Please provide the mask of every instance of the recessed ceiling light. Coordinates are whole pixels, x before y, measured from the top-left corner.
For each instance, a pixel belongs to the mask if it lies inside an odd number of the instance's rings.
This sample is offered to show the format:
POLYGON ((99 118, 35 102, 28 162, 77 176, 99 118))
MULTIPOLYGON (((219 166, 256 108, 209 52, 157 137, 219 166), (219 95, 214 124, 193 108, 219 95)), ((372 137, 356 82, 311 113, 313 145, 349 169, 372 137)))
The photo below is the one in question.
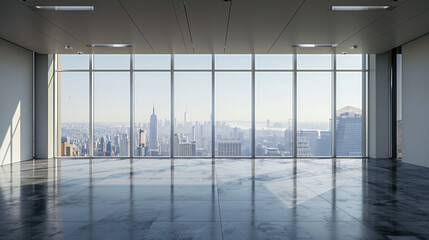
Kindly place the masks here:
POLYGON ((92 6, 34 6, 34 9, 39 10, 59 11, 94 11, 96 7, 92 6))
POLYGON ((132 45, 130 44, 91 44, 87 46, 92 47, 105 47, 120 48, 132 47, 132 45))
POLYGON ((350 47, 350 49, 357 49, 359 47, 356 45, 352 45, 354 46, 350 47))
POLYGON ((65 45, 65 49, 72 49, 74 48, 70 45, 65 45))
POLYGON ((325 47, 336 47, 339 45, 337 44, 295 44, 291 46, 295 47, 308 48, 325 47))
POLYGON ((81 55, 85 53, 78 51, 80 52, 77 52, 78 55, 81 55))
POLYGON ((391 6, 332 6, 332 11, 360 11, 383 10, 390 10, 394 8, 391 6))

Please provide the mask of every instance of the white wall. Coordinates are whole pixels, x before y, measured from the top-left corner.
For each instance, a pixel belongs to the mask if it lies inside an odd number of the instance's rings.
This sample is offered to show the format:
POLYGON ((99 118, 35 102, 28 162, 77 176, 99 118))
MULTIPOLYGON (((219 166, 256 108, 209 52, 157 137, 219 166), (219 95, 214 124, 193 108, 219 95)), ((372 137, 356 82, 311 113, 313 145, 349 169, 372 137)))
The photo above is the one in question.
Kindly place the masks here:
POLYGON ((402 147, 403 161, 414 164, 429 167, 429 36, 427 35, 402 46, 403 60, 403 75, 402 96, 403 112, 402 147))
POLYGON ((32 136, 32 118, 33 98, 32 83, 33 61, 32 52, 28 50, 13 44, 4 40, 0 39, 0 165, 8 164, 25 160, 29 160, 33 158, 32 136))

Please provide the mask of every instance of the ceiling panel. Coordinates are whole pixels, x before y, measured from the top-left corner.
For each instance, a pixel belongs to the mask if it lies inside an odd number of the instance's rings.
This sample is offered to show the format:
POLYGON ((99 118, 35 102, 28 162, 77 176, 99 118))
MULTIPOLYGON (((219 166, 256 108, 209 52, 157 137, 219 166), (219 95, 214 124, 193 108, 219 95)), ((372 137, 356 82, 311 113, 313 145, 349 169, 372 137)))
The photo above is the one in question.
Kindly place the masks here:
POLYGON ((87 50, 86 46, 62 29, 58 28, 55 24, 37 14, 37 13, 24 5, 18 1, 0 1, 0 36, 23 47, 42 53, 53 53, 59 50, 57 49, 63 50, 65 44, 73 44, 78 49, 87 50))
POLYGON ((174 0, 175 6, 179 9, 183 9, 183 11, 187 13, 187 17, 186 27, 190 29, 194 52, 193 53, 224 53, 224 47, 229 8, 230 3, 223 0, 174 0), (187 26, 188 22, 190 26, 187 26))
MULTIPOLYGON (((43 11, 35 10, 36 13, 53 23, 60 28, 65 30, 74 38, 79 39, 79 41, 86 45, 91 44, 119 43, 132 44, 136 50, 147 53, 153 53, 154 51, 150 44, 146 40, 144 35, 142 35, 120 3, 116 0, 96 0, 88 1, 68 0, 66 5, 92 5, 96 7, 96 11, 43 11)), ((34 1, 26 1, 26 5, 58 5, 58 1, 34 1)), ((107 48, 94 48, 93 51, 98 52, 111 51, 107 48)), ((130 51, 128 49, 123 49, 122 51, 130 51)), ((39 27, 44 30, 44 26, 39 27)), ((116 52, 122 50, 115 49, 116 52)))
POLYGON ((187 28, 182 28, 179 23, 179 16, 181 16, 181 20, 184 21, 184 12, 177 14, 177 11, 184 11, 181 9, 176 10, 171 0, 148 0, 144 1, 140 0, 122 0, 121 2, 133 20, 146 37, 156 53, 190 53, 192 48, 188 30, 187 28))
MULTIPOLYGON (((370 11, 348 12, 335 12, 330 10, 331 6, 336 3, 332 1, 306 0, 294 18, 270 51, 269 53, 274 53, 291 52, 294 50, 292 45, 297 44, 315 43, 326 44, 339 44, 369 24, 386 14, 386 11, 370 11)), ((342 5, 348 5, 352 5, 352 1, 347 1, 347 4, 342 1, 342 5)), ((326 49, 315 49, 319 51, 326 51, 326 49)), ((301 49, 297 49, 297 51, 306 51, 301 49)))
POLYGON ((287 24, 292 18, 295 12, 304 0, 266 0, 261 2, 260 0, 234 0, 232 3, 231 17, 229 27, 229 31, 226 49, 226 53, 267 53, 270 48, 287 24))
POLYGON ((380 53, 412 40, 429 32, 429 1, 425 0, 292 0, 234 0, 230 1, 218 0, 66 0, 0 0, 0 37, 22 46, 40 53, 76 53, 76 51, 102 53, 278 53, 326 53, 346 51, 350 53, 380 53), (85 12, 61 12, 32 10, 33 5, 94 5, 97 11, 85 12), (331 12, 331 5, 393 5, 397 7, 390 11, 331 12), (326 43, 341 44, 336 48, 293 48, 292 45, 299 43, 326 43), (90 48, 86 45, 98 43, 132 43, 134 48, 90 48), (70 51, 63 48, 66 44, 74 46, 70 51), (351 50, 350 46, 358 44, 358 49, 351 50))
POLYGON ((358 52, 365 52, 380 53, 405 43, 422 35, 429 32, 428 16, 429 12, 429 1, 425 0, 414 0, 410 1, 403 1, 398 7, 387 13, 382 18, 358 32, 350 38, 337 48, 340 51, 345 51, 354 52, 348 48, 349 46, 357 44, 359 48, 354 51, 358 52))

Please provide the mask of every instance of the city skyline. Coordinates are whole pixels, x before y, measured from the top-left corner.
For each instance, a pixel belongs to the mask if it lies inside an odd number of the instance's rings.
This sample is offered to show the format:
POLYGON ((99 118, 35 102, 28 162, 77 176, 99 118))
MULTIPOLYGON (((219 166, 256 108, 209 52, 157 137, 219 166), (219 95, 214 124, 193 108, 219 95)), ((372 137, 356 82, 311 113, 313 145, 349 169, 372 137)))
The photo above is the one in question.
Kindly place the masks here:
MULTIPOLYGON (((210 132, 211 124, 187 121, 188 115, 185 111, 183 123, 175 124, 175 129, 173 149, 175 156, 210 156, 211 139, 210 132)), ((168 156, 170 147, 170 133, 164 129, 167 122, 157 119, 155 107, 153 107, 150 122, 136 125, 134 135, 134 144, 133 154, 137 156, 168 156), (158 135, 158 126, 160 122, 162 134, 158 135)), ((339 156, 360 156, 362 152, 362 126, 361 109, 349 105, 337 111, 337 150, 339 156)), ((287 127, 280 125, 276 126, 276 122, 271 123, 268 118, 265 127, 256 129, 255 144, 257 156, 292 156, 292 131, 289 120, 287 127)), ((128 126, 108 126, 100 124, 94 135, 94 156, 128 156, 130 143, 127 131, 123 133, 124 127, 129 130, 128 126)), ((246 134, 246 129, 234 127, 225 122, 216 122, 216 156, 248 156, 252 152, 248 145, 250 141, 250 136, 246 134)), ((331 130, 320 130, 298 129, 297 133, 298 141, 298 156, 331 156, 330 148, 331 140, 331 130)), ((77 133, 80 128, 87 132, 88 128, 84 128, 79 124, 76 128, 68 126, 71 123, 63 123, 61 142, 61 156, 89 156, 89 138, 88 133, 77 133)))

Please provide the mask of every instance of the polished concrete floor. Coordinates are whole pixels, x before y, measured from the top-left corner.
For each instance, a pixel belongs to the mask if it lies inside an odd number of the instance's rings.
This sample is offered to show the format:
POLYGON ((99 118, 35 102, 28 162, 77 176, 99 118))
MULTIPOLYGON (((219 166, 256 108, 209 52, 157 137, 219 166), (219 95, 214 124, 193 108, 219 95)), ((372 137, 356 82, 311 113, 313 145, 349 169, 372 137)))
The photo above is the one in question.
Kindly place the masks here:
POLYGON ((290 159, 141 159, 63 159, 31 161, 0 167, 0 239, 233 239, 429 239, 429 169, 385 159, 300 159, 296 160, 290 159))

